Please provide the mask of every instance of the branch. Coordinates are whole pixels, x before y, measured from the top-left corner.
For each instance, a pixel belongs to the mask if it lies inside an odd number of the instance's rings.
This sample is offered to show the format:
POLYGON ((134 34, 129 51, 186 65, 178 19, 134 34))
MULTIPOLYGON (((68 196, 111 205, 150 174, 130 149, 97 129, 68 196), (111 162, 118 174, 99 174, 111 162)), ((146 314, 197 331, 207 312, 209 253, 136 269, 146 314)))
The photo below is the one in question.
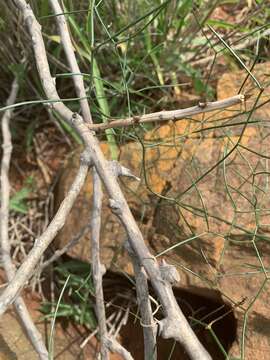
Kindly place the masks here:
POLYGON ((114 339, 110 337, 111 338, 106 338, 106 346, 111 349, 112 352, 117 353, 122 356, 123 359, 126 360, 134 360, 130 353, 118 342, 114 339))
POLYGON ((130 126, 134 126, 147 123, 156 122, 175 121, 186 118, 191 117, 198 114, 210 112, 216 110, 224 109, 235 105, 243 103, 245 100, 245 96, 242 94, 238 94, 238 95, 222 100, 211 102, 200 103, 196 106, 191 107, 184 109, 157 112, 144 115, 134 116, 129 118, 123 119, 113 120, 109 123, 95 124, 88 125, 88 130, 100 131, 105 130, 111 128, 121 128, 130 126))
POLYGON ((33 247, 23 263, 21 265, 12 279, 10 279, 9 284, 0 296, 0 315, 3 314, 9 305, 14 302, 17 296, 32 275, 35 268, 42 255, 59 231, 64 225, 67 217, 85 181, 88 171, 89 165, 89 161, 87 161, 88 156, 85 152, 85 157, 81 159, 81 164, 77 175, 71 187, 53 219, 42 235, 36 239, 33 247))
POLYGON ((157 345, 156 340, 157 330, 157 326, 154 321, 149 295, 147 278, 145 273, 128 243, 127 242, 126 247, 128 252, 131 258, 133 265, 136 282, 136 288, 137 300, 140 311, 142 322, 143 331, 144 339, 144 359, 157 360, 157 345))
MULTIPOLYGON (((79 74, 81 73, 74 52, 73 47, 69 33, 69 30, 64 15, 58 15, 63 13, 63 12, 57 0, 50 0, 51 7, 56 15, 56 19, 60 34, 61 42, 63 45, 67 60, 71 69, 72 73, 79 74)), ((81 76, 71 75, 75 86, 75 90, 77 95, 80 99, 80 103, 83 117, 86 122, 92 123, 92 118, 90 110, 87 99, 87 97, 83 81, 83 77, 81 76)))
POLYGON ((92 252, 92 275, 95 289, 96 305, 95 309, 98 320, 100 340, 101 347, 100 351, 101 355, 101 360, 109 360, 109 354, 108 349, 105 342, 107 333, 106 321, 106 317, 104 303, 104 299, 102 283, 102 278, 106 271, 105 266, 101 264, 100 259, 100 244, 99 246, 100 238, 101 217, 102 205, 102 197, 103 199, 102 185, 101 181, 95 169, 93 171, 93 180, 95 185, 95 190, 93 193, 93 206, 91 226, 92 252))
MULTIPOLYGON (((151 255, 145 243, 140 230, 131 212, 120 188, 115 178, 111 176, 110 166, 103 154, 96 137, 93 132, 89 130, 87 126, 79 115, 74 113, 61 102, 55 86, 54 80, 51 76, 42 35, 40 26, 35 17, 29 5, 23 0, 13 0, 14 2, 21 11, 28 28, 31 37, 37 66, 44 90, 48 99, 59 99, 59 103, 51 103, 51 105, 65 120, 74 126, 81 136, 87 149, 91 154, 91 158, 99 176, 102 180, 111 200, 111 206, 113 211, 120 219, 127 233, 130 244, 140 263, 144 268, 148 276, 161 303, 165 318, 161 320, 162 326, 161 335, 165 338, 173 338, 181 343, 189 355, 192 360, 209 360, 211 357, 199 341, 190 326, 178 305, 172 291, 171 286, 165 283, 162 277, 158 262, 155 257, 151 255)), ((3 313, 8 305, 14 300, 26 281, 31 275, 34 266, 28 266, 29 260, 34 247, 14 277, 0 297, 0 314, 3 313)))
MULTIPOLYGON (((2 117, 2 125, 3 145, 2 143, 3 152, 1 166, 1 190, 0 201, 1 205, 0 224, 0 233, 2 262, 8 281, 11 281, 15 274, 16 270, 14 265, 12 262, 11 253, 8 230, 9 214, 9 201, 10 193, 9 172, 12 149, 12 144, 9 124, 12 114, 12 110, 7 110, 2 117)), ((48 353, 41 335, 33 322, 33 321, 21 296, 20 296, 15 299, 14 304, 18 315, 29 339, 41 360, 48 360, 48 353)), ((15 103, 19 87, 16 79, 12 82, 12 87, 10 95, 7 101, 7 105, 11 105, 15 103)))
MULTIPOLYGON (((59 30, 60 34, 61 42, 63 46, 66 56, 68 62, 73 74, 81 74, 76 58, 74 50, 69 33, 69 31, 63 11, 59 4, 58 0, 50 0, 50 3, 56 16, 56 20, 59 30)), ((73 80, 75 87, 76 95, 81 99, 80 102, 84 121, 88 123, 92 123, 92 118, 91 113, 87 99, 86 93, 83 81, 83 77, 81 76, 72 75, 73 80)), ((113 134, 110 130, 106 132, 107 134, 107 138, 111 146, 111 150, 113 157, 117 158, 118 150, 114 138, 113 134)))
POLYGON ((78 234, 71 239, 62 249, 56 250, 52 256, 47 260, 42 263, 39 268, 40 273, 41 272, 47 267, 58 259, 64 254, 70 250, 70 249, 76 245, 85 234, 89 227, 89 225, 86 225, 80 230, 78 234))
MULTIPOLYGON (((109 343, 110 344, 118 345, 112 349, 113 352, 117 351, 126 355, 125 359, 131 359, 131 355, 119 344, 115 344, 116 340, 108 340, 108 336, 106 324, 106 316, 105 312, 103 291, 102 284, 102 278, 106 270, 104 266, 100 262, 100 255, 99 240, 100 236, 101 214, 102 200, 103 196, 102 189, 102 183, 95 169, 93 171, 93 209, 91 225, 92 253, 93 279, 95 288, 96 304, 96 312, 98 320, 101 349, 101 360, 109 360, 109 354, 108 349, 110 349, 109 343)), ((61 37, 61 41, 70 67, 73 73, 81 73, 76 59, 65 18, 62 14, 62 10, 57 0, 50 0, 51 5, 56 16, 57 15, 56 19, 61 37)), ((76 93, 79 98, 85 98, 80 100, 82 110, 83 118, 86 123, 92 123, 92 118, 90 108, 86 98, 86 93, 82 77, 74 75, 73 78, 76 93)))
POLYGON ((93 180, 96 185, 93 195, 93 207, 91 227, 92 251, 92 268, 93 280, 95 288, 96 306, 96 313, 98 320, 99 331, 101 347, 100 354, 101 352, 101 360, 108 360, 109 356, 108 349, 121 355, 127 360, 133 359, 130 353, 119 343, 108 334, 106 323, 106 318, 102 282, 102 278, 106 271, 105 266, 100 261, 100 238, 101 216, 103 192, 102 191, 102 183, 95 169, 93 171, 93 180))

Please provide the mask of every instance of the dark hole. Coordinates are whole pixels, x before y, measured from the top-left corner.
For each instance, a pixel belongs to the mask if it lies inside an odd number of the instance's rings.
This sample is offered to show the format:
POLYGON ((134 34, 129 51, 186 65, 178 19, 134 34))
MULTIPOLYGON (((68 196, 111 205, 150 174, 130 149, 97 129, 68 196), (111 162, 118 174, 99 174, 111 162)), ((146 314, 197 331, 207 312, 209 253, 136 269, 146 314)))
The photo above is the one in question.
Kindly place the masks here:
MULTIPOLYGON (((202 343, 215 360, 224 360, 225 357, 210 331, 206 329, 206 325, 213 322, 212 329, 216 337, 226 352, 227 354, 236 337, 237 321, 231 307, 222 301, 219 292, 206 289, 201 289, 197 288, 186 290, 178 288, 174 288, 174 293, 180 307, 187 318, 193 326, 195 332, 202 343), (195 323, 192 319, 196 319, 203 322, 204 326, 195 323)), ((136 303, 136 297, 135 286, 133 285, 134 279, 125 276, 119 273, 107 271, 103 279, 104 294, 106 303, 113 302, 108 309, 107 318, 114 311, 121 308, 125 310, 131 302, 129 317, 126 325, 122 326, 120 333, 122 345, 130 352, 134 359, 139 360, 144 360, 143 330, 138 318, 139 314, 136 303), (134 314, 138 314, 137 318, 134 314)), ((180 345, 172 340, 165 340, 158 336, 157 349, 158 359, 163 360, 169 359, 188 360, 188 356, 180 345)), ((88 275, 89 273, 89 265, 72 259, 74 263, 85 264, 88 275)), ((161 311, 154 316, 159 319, 163 318, 161 311)), ((65 255, 61 260, 70 261, 69 257, 65 255)), ((45 290, 46 286, 44 286, 45 293, 47 293, 49 299, 49 287, 45 290)), ((153 297, 156 296, 150 286, 150 292, 153 297)), ((60 293, 62 286, 58 287, 56 282, 56 288, 60 293)))
MULTIPOLYGON (((200 320, 205 324, 213 323, 212 330, 227 353, 236 338, 237 322, 231 307, 223 302, 220 295, 217 291, 212 291, 200 289, 203 295, 190 291, 174 288, 174 293, 179 304, 186 317, 192 322, 191 318, 200 320), (208 292, 208 296, 204 295, 208 292)), ((121 328, 121 343, 132 355, 137 360, 144 360, 143 343, 143 331, 140 322, 136 317, 131 315, 126 325, 121 328)), ((136 299, 134 287, 129 280, 122 275, 110 272, 105 275, 104 282, 106 300, 112 299, 117 293, 120 294, 119 299, 115 303, 116 306, 121 306, 125 307, 125 302, 130 298, 136 299)), ((173 340, 165 340, 159 337, 157 347, 158 359, 162 360, 167 359, 190 359, 179 344, 174 344, 173 340)), ((215 360, 224 360, 224 355, 211 333, 204 326, 193 323, 195 331, 200 340, 215 360)), ((137 307, 135 305, 131 310, 132 314, 137 314, 137 307)), ((161 312, 157 317, 162 318, 161 312)), ((155 294, 151 291, 153 296, 155 294)))

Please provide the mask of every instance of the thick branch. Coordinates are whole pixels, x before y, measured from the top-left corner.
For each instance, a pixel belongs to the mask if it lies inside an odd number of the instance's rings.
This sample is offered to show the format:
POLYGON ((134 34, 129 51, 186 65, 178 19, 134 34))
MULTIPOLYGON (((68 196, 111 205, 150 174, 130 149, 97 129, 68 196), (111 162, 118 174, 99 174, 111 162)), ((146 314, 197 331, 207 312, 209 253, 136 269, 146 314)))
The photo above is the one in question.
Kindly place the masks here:
MULTIPOLYGON (((97 140, 93 133, 89 130, 81 117, 77 114, 73 114, 62 102, 51 104, 66 121, 70 122, 77 130, 83 139, 86 146, 91 152, 91 157, 98 174, 102 180, 111 199, 112 210, 117 214, 126 230, 130 244, 140 263, 145 269, 160 300, 165 317, 163 320, 163 326, 161 334, 164 338, 172 337, 182 344, 192 360, 210 360, 210 356, 201 344, 192 330, 177 303, 171 289, 165 286, 158 264, 154 256, 152 256, 144 242, 142 235, 132 215, 127 203, 115 178, 111 176, 110 168, 100 148, 97 140)), ((15 3, 22 12, 32 38, 32 42, 39 74, 46 94, 49 99, 59 99, 54 82, 51 76, 47 59, 43 40, 40 27, 29 5, 23 0, 14 0, 15 3)), ((34 248, 20 268, 13 279, 0 297, 0 315, 14 299, 23 286, 26 281, 31 275, 34 266, 29 266, 29 257, 34 248)))
POLYGON ((191 117, 198 114, 210 112, 216 110, 224 109, 235 105, 243 103, 245 100, 245 96, 242 94, 238 94, 238 95, 222 100, 211 102, 200 103, 196 106, 191 107, 183 109, 167 111, 162 111, 143 115, 130 117, 131 118, 113 120, 108 123, 96 124, 87 125, 90 130, 99 131, 105 130, 111 128, 121 128, 131 126, 135 126, 139 124, 143 124, 147 123, 156 122, 175 121, 186 118, 191 117))
MULTIPOLYGON (((14 265, 12 262, 10 245, 8 232, 9 212, 10 182, 9 184, 9 172, 12 149, 12 144, 9 124, 12 113, 12 110, 7 110, 2 117, 3 153, 1 165, 1 192, 0 201, 1 205, 0 224, 1 253, 3 265, 8 281, 11 281, 15 274, 16 270, 14 265)), ((33 322, 25 304, 21 296, 20 296, 15 299, 14 304, 18 315, 21 320, 23 326, 30 341, 37 352, 41 360, 48 360, 48 353, 41 335, 33 322)), ((15 103, 19 87, 16 78, 12 85, 12 89, 9 97, 7 101, 7 105, 11 105, 15 103)))

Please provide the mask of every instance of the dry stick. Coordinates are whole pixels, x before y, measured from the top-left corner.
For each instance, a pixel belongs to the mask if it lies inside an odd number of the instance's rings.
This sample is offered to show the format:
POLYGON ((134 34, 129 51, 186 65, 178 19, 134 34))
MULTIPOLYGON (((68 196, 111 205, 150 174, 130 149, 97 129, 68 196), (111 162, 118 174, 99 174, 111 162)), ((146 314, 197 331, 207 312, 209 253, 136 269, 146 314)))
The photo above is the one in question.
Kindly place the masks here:
POLYGON ((130 305, 132 301, 133 300, 129 300, 129 301, 125 310, 124 315, 123 315, 113 333, 113 337, 115 338, 119 335, 121 328, 127 324, 128 319, 130 311, 130 305))
POLYGON ((86 225, 80 230, 78 234, 71 239, 62 249, 56 250, 52 256, 42 264, 40 265, 39 270, 41 272, 47 267, 58 259, 64 254, 77 244, 80 240, 85 234, 89 227, 89 225, 86 225))
MULTIPOLYGON (((101 181, 96 171, 93 169, 93 204, 92 225, 91 229, 92 235, 92 255, 93 277, 95 287, 96 305, 96 311, 99 325, 99 329, 101 348, 101 360, 108 360, 110 344, 116 342, 116 340, 105 341, 108 337, 106 322, 106 316, 105 312, 103 291, 102 284, 102 278, 106 270, 104 266, 100 263, 99 250, 100 227, 101 223, 101 205, 103 196, 102 192, 101 181)), ((71 71, 76 74, 81 73, 76 58, 69 33, 69 30, 64 15, 58 15, 63 12, 57 0, 49 0, 55 14, 62 42, 71 71)), ((86 93, 83 81, 83 77, 72 75, 76 93, 79 98, 84 97, 80 101, 84 121, 91 124, 92 120, 90 108, 86 97, 86 93)), ((131 355, 125 349, 121 349, 121 355, 126 354, 125 359, 129 360, 132 359, 131 355)), ((119 344, 113 348, 118 350, 123 347, 119 344)))
POLYGON ((100 234, 101 220, 102 202, 103 194, 101 181, 95 169, 93 171, 93 180, 96 185, 95 191, 93 194, 93 207, 91 227, 92 247, 92 272, 95 289, 96 303, 96 312, 98 320, 101 349, 100 352, 102 360, 109 360, 109 354, 108 349, 114 352, 117 352, 127 360, 131 360, 133 359, 130 353, 119 344, 117 344, 117 341, 109 336, 107 331, 106 320, 102 282, 102 278, 106 271, 105 266, 100 261, 100 234))
POLYGON ((154 322, 148 288, 148 284, 146 275, 137 258, 127 242, 126 247, 132 260, 136 282, 136 291, 138 304, 140 311, 142 322, 143 331, 144 339, 144 358, 151 360, 157 360, 157 345, 156 340, 157 330, 157 326, 154 322))
MULTIPOLYGON (((59 102, 52 103, 51 105, 64 119, 75 127, 81 136, 87 148, 91 153, 91 158, 99 175, 103 182, 110 197, 110 202, 112 210, 120 219, 127 233, 129 239, 130 245, 137 256, 141 265, 144 267, 160 300, 165 318, 160 321, 160 334, 165 338, 172 338, 180 342, 189 355, 192 360, 209 360, 211 357, 197 338, 178 305, 172 291, 171 287, 162 276, 157 260, 152 256, 144 242, 141 232, 133 217, 131 212, 118 184, 115 178, 111 176, 109 162, 105 159, 95 135, 89 130, 83 120, 79 115, 74 113, 62 103, 58 95, 53 78, 51 76, 40 26, 35 17, 29 5, 23 0, 12 0, 22 12, 23 17, 27 24, 32 40, 38 72, 42 82, 44 90, 48 99, 59 99, 59 102)), ((30 277, 34 267, 42 253, 46 249, 47 243, 38 253, 35 245, 25 261, 18 270, 15 276, 0 297, 0 315, 4 312, 9 304, 13 302, 19 292, 30 277)))
POLYGON ((93 181, 95 184, 95 190, 93 194, 93 206, 91 226, 92 250, 92 275, 95 289, 96 303, 95 309, 98 320, 99 327, 100 343, 101 349, 100 347, 101 360, 109 360, 109 353, 106 342, 107 330, 106 321, 106 317, 104 303, 104 299, 102 283, 102 278, 106 271, 105 267, 100 261, 100 234, 101 222, 102 200, 103 199, 102 184, 100 179, 95 169, 93 169, 93 181))
MULTIPOLYGON (((51 7, 56 15, 56 19, 60 34, 61 38, 61 42, 63 45, 67 60, 73 74, 80 74, 81 72, 76 59, 74 52, 73 47, 69 33, 69 30, 64 15, 58 15, 63 13, 63 12, 57 0, 50 0, 51 7)), ((92 123, 92 118, 89 106, 82 76, 71 75, 75 86, 75 90, 77 95, 80 99, 80 103, 82 111, 83 119, 87 122, 92 123)))
MULTIPOLYGON (((84 348, 86 345, 91 339, 93 337, 99 332, 99 327, 97 326, 94 331, 89 334, 83 341, 80 345, 80 348, 84 348)), ((108 323, 109 326, 111 320, 114 318, 115 314, 115 312, 113 312, 106 320, 106 324, 108 323)))
MULTIPOLYGON (((3 153, 1 165, 1 193, 0 200, 1 204, 0 225, 1 252, 3 265, 8 281, 11 281, 15 274, 16 270, 11 258, 10 244, 8 231, 9 215, 9 199, 10 193, 9 172, 12 149, 12 144, 9 124, 12 114, 12 110, 7 110, 2 117, 3 153)), ((48 353, 40 333, 33 322, 33 321, 21 296, 20 296, 15 299, 14 304, 18 315, 29 339, 41 360, 48 360, 48 353)), ((11 105, 15 103, 19 87, 16 79, 12 82, 12 87, 10 95, 7 101, 7 105, 11 105)))
POLYGON ((89 164, 89 156, 87 152, 84 152, 79 170, 71 187, 53 219, 42 235, 36 239, 33 247, 27 256, 25 261, 21 265, 0 297, 0 316, 15 299, 33 273, 34 270, 41 257, 46 249, 55 237, 59 231, 64 225, 67 217, 85 181, 88 172, 89 164))
POLYGON ((111 350, 112 352, 117 353, 124 359, 129 360, 133 360, 133 358, 127 350, 117 341, 113 338, 111 337, 109 337, 105 340, 107 341, 107 345, 111 350))
POLYGON ((186 118, 191 117, 198 114, 205 113, 230 107, 234 105, 240 104, 245 101, 245 96, 242 94, 238 94, 238 95, 221 100, 213 102, 206 102, 200 103, 196 106, 191 107, 183 109, 174 110, 168 111, 162 111, 143 115, 139 116, 135 116, 128 118, 124 119, 112 120, 111 122, 104 124, 94 124, 88 125, 88 129, 92 130, 97 131, 105 130, 111 128, 121 128, 130 126, 135 125, 156 122, 175 121, 186 118))

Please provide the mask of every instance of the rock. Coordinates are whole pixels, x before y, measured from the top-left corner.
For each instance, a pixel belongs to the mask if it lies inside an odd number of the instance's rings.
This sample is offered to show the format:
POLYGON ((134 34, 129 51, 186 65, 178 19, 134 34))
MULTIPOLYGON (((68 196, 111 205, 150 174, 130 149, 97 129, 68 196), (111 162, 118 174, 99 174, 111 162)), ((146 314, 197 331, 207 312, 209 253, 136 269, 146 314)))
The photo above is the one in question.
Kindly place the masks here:
MULTIPOLYGON (((71 323, 67 326, 63 327, 60 322, 56 321, 54 329, 53 342, 53 358, 61 360, 91 360, 96 359, 98 346, 98 341, 94 336, 82 349, 80 346, 81 344, 89 334, 84 331, 86 330, 77 325, 75 328, 71 323)), ((36 353, 28 339, 14 310, 10 310, 1 315, 0 326, 0 360, 35 360, 38 358, 36 353)), ((40 299, 36 296, 27 294, 26 299, 26 304, 32 318, 43 338, 47 347, 51 331, 51 323, 47 321, 42 320, 42 314, 37 310, 41 305, 40 299)), ((121 360, 122 358, 117 354, 110 354, 110 360, 121 360)))
MULTIPOLYGON (((249 78, 241 91, 249 96, 245 104, 211 114, 200 115, 195 118, 166 124, 146 133, 144 137, 144 149, 140 143, 127 143, 121 147, 120 162, 141 178, 140 182, 121 178, 121 186, 152 253, 177 266, 181 274, 180 286, 196 293, 202 293, 214 296, 211 290, 216 288, 222 295, 224 300, 233 305, 238 321, 238 336, 231 351, 234 356, 240 356, 243 323, 248 316, 248 324, 245 336, 245 359, 266 358, 270 352, 269 321, 269 301, 267 295, 266 269, 270 267, 269 235, 270 230, 269 215, 270 204, 268 160, 270 156, 269 145, 269 131, 265 124, 270 116, 269 89, 265 90, 257 103, 258 107, 249 118, 243 110, 251 110, 259 91, 254 85, 254 81, 249 78)), ((102 261, 108 268, 126 271, 132 275, 132 269, 123 245, 126 236, 116 217, 112 215, 108 207, 108 199, 105 194, 103 205, 103 214, 101 234, 102 261)), ((58 237, 55 243, 57 247, 61 248, 90 221, 92 194, 92 185, 90 177, 85 187, 74 207, 65 227, 58 237)), ((248 74, 243 70, 234 73, 224 74, 219 81, 217 89, 219 100, 236 94, 248 74)), ((65 170, 58 185, 56 200, 59 205, 71 183, 78 167, 78 154, 71 159, 65 170)), ((80 243, 69 251, 70 256, 89 261, 90 255, 90 238, 86 236, 81 239, 80 243)), ((256 65, 252 72, 263 85, 269 80, 270 63, 256 65)), ((108 148, 103 144, 103 151, 108 155, 108 148)))
MULTIPOLYGON (((247 97, 246 101, 244 105, 238 105, 225 111, 221 113, 222 116, 226 115, 231 116, 232 114, 232 110, 237 110, 247 111, 251 110, 260 93, 260 90, 253 79, 248 74, 245 70, 238 70, 240 71, 231 72, 223 74, 220 79, 218 83, 217 88, 218 97, 220 100, 238 93, 241 88, 241 94, 243 94, 247 97)), ((256 110, 253 114, 253 117, 257 117, 261 120, 268 120, 270 113, 270 106, 269 99, 270 93, 269 84, 270 62, 256 64, 254 69, 251 71, 255 78, 259 83, 264 90, 258 100, 258 102, 256 105, 256 110)))
MULTIPOLYGON (((37 360, 37 354, 26 336, 18 318, 14 310, 10 310, 1 316, 0 327, 0 360, 37 360)), ((74 343, 75 334, 72 338, 70 331, 64 332, 60 325, 61 324, 56 324, 54 338, 54 355, 58 355, 56 359, 63 360, 67 360, 84 359, 83 352, 79 347, 78 341, 74 343)), ((50 334, 50 323, 46 325, 45 323, 39 320, 40 314, 32 308, 31 310, 31 314, 34 321, 44 340, 48 339, 50 334)), ((28 309, 33 305, 28 302, 28 309)), ((35 303, 35 307, 39 304, 35 303)))

